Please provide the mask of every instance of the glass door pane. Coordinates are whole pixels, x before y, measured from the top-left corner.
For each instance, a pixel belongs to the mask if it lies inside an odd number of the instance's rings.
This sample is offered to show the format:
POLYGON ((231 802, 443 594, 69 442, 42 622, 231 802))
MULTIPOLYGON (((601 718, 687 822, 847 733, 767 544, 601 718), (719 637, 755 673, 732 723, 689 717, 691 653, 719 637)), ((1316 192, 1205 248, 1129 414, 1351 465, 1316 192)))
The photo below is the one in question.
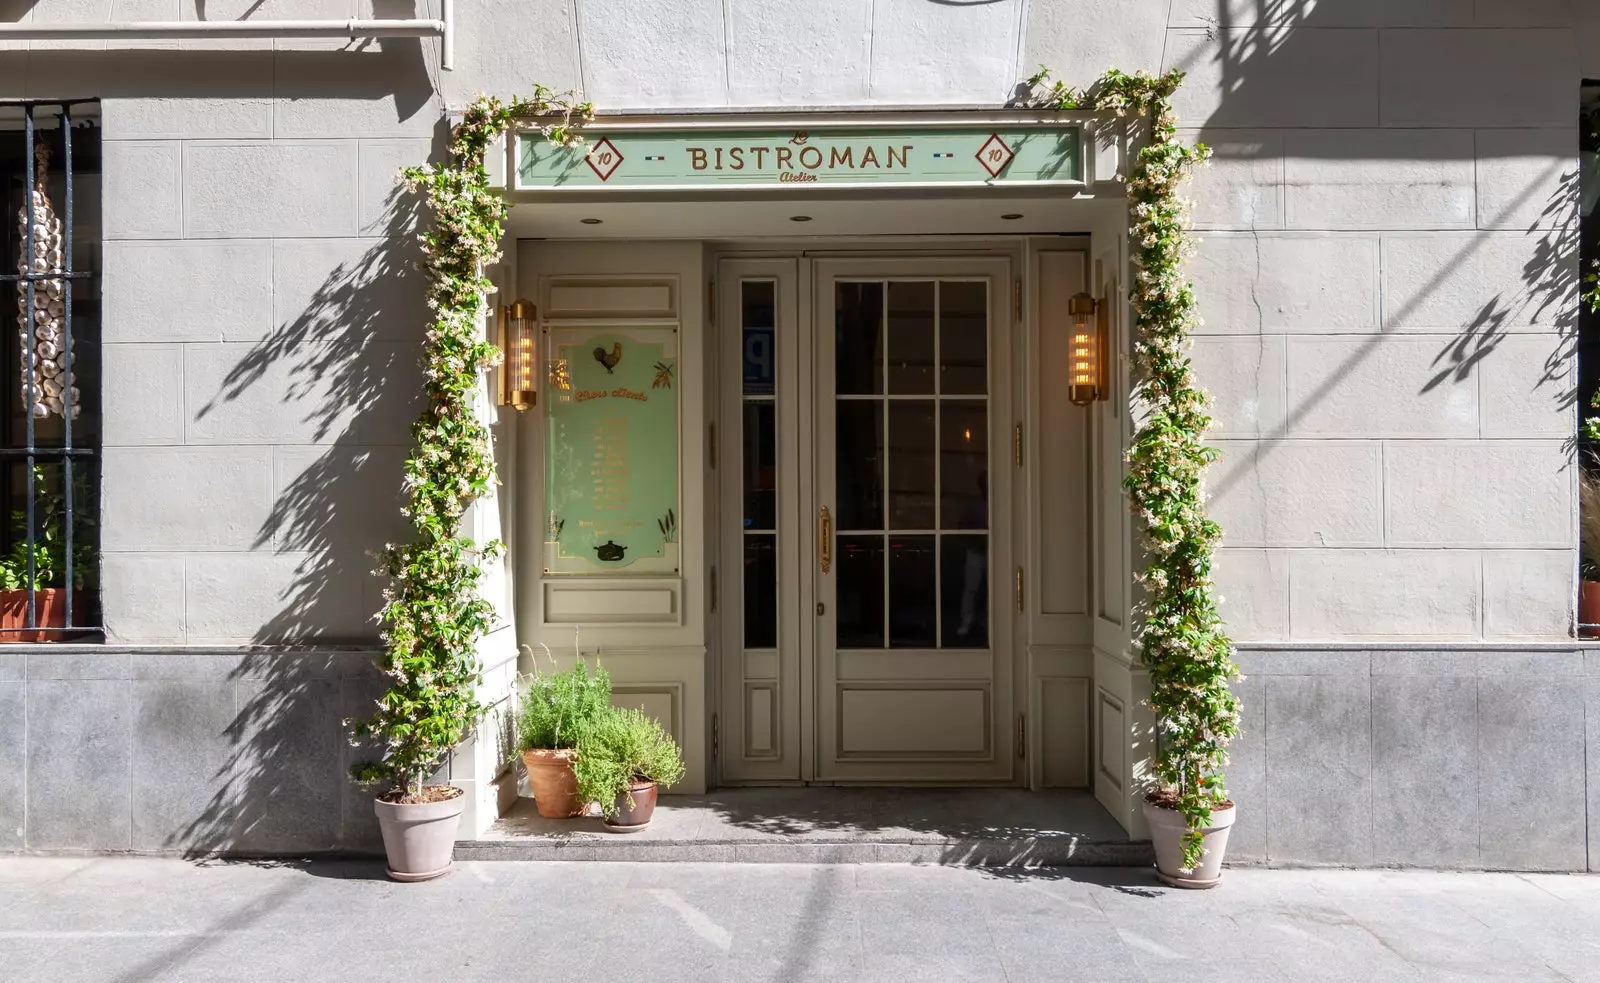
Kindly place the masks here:
POLYGON ((835 642, 841 648, 987 648, 989 644, 989 365, 988 280, 923 280, 839 281, 835 286, 834 442, 838 588, 835 642))

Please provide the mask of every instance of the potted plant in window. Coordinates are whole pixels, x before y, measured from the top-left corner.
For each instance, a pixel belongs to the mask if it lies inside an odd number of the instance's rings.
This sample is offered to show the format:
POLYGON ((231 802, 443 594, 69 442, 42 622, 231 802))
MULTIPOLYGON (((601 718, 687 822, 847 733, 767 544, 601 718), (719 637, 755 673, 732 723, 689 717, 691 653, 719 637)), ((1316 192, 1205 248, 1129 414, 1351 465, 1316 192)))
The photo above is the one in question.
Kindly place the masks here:
MULTIPOLYGON (((9 552, 0 559, 0 642, 50 642, 63 640, 66 626, 66 596, 69 589, 65 521, 65 496, 48 482, 43 468, 35 467, 35 524, 31 545, 28 536, 28 520, 25 510, 13 510, 12 519, 15 540, 9 552), (34 595, 33 630, 29 630, 29 591, 34 595)), ((74 480, 75 501, 83 507, 74 508, 71 581, 74 621, 84 609, 84 593, 96 574, 96 553, 92 535, 94 509, 90 501, 86 479, 74 480)))
POLYGON ((1579 478, 1580 516, 1580 588, 1578 608, 1579 636, 1586 638, 1600 637, 1600 477, 1580 468, 1579 478))
POLYGON ((616 832, 633 832, 646 828, 651 821, 660 788, 668 788, 682 780, 685 771, 679 747, 654 719, 636 708, 607 707, 585 730, 579 744, 575 767, 579 797, 583 802, 598 801, 608 828, 616 832))
POLYGON ((567 672, 535 672, 528 677, 517 720, 519 745, 538 813, 545 818, 567 818, 581 814, 585 801, 579 795, 574 766, 583 733, 610 707, 611 681, 604 667, 597 666, 592 674, 581 658, 567 672))

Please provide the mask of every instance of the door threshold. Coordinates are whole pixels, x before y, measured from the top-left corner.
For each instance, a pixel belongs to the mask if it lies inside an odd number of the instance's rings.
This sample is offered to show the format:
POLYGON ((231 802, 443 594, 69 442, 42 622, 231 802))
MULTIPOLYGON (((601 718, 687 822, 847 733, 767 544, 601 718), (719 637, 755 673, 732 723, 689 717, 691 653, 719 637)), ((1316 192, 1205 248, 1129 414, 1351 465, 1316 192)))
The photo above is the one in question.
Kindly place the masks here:
POLYGON ((1153 862, 1149 841, 1133 841, 1095 799, 1085 790, 845 788, 733 788, 695 796, 662 795, 649 828, 626 836, 608 832, 599 818, 551 820, 538 817, 531 799, 523 798, 480 839, 457 842, 457 859, 512 860, 846 863, 921 863, 983 867, 1144 866, 1153 862))

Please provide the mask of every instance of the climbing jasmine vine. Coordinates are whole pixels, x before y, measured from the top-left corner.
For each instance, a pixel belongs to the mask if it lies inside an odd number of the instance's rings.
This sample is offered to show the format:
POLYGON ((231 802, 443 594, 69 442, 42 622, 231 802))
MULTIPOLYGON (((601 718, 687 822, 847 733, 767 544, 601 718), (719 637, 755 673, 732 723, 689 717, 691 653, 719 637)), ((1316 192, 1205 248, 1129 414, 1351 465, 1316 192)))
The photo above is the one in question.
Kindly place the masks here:
POLYGON ((1191 171, 1210 157, 1208 147, 1180 141, 1171 98, 1185 76, 1178 70, 1156 75, 1110 70, 1086 91, 1073 90, 1043 69, 1029 81, 1038 101, 1057 110, 1082 109, 1134 118, 1149 129, 1126 177, 1134 274, 1130 298, 1134 324, 1135 393, 1141 420, 1128 448, 1125 486, 1142 529, 1147 566, 1139 577, 1146 590, 1137 641, 1152 689, 1147 703, 1160 719, 1152 802, 1175 809, 1185 818, 1184 865, 1191 870, 1203 857, 1203 830, 1212 823, 1212 810, 1229 801, 1223 778, 1227 746, 1239 731, 1239 705, 1228 684, 1239 677, 1211 579, 1214 549, 1220 540, 1220 528, 1206 514, 1202 477, 1218 454, 1203 441, 1211 422, 1204 393, 1197 387, 1188 353, 1193 331, 1200 326, 1192 284, 1182 267, 1192 247, 1188 201, 1178 193, 1191 171))
POLYGON ((492 188, 484 159, 491 144, 521 119, 534 123, 549 142, 562 147, 583 144, 576 128, 593 117, 592 106, 539 86, 529 99, 478 98, 453 128, 446 162, 406 167, 400 174, 409 192, 423 193, 432 221, 419 236, 432 321, 423 344, 424 409, 410 430, 415 446, 405 465, 406 514, 414 530, 412 541, 383 549, 376 574, 388 578, 380 619, 385 650, 380 666, 391 682, 371 718, 349 722, 353 743, 373 742, 382 756, 351 769, 361 782, 389 782, 394 796, 421 797, 423 783, 449 751, 466 738, 484 710, 476 696, 481 673, 476 644, 493 624, 494 607, 478 593, 485 562, 502 552, 499 541, 478 543, 461 531, 463 515, 473 502, 491 492, 496 480, 488 428, 474 408, 483 372, 499 364, 503 353, 482 337, 481 325, 494 287, 483 271, 497 261, 507 204, 492 188))

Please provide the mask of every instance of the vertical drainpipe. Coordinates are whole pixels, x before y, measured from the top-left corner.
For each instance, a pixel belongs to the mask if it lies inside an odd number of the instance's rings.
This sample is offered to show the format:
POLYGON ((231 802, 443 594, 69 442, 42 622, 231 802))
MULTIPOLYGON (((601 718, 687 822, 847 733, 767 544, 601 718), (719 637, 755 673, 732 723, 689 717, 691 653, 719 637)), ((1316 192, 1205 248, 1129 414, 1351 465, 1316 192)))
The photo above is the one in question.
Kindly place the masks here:
POLYGON ((442 37, 441 64, 442 70, 449 71, 453 70, 454 25, 453 20, 453 0, 441 0, 441 19, 443 23, 442 37))

